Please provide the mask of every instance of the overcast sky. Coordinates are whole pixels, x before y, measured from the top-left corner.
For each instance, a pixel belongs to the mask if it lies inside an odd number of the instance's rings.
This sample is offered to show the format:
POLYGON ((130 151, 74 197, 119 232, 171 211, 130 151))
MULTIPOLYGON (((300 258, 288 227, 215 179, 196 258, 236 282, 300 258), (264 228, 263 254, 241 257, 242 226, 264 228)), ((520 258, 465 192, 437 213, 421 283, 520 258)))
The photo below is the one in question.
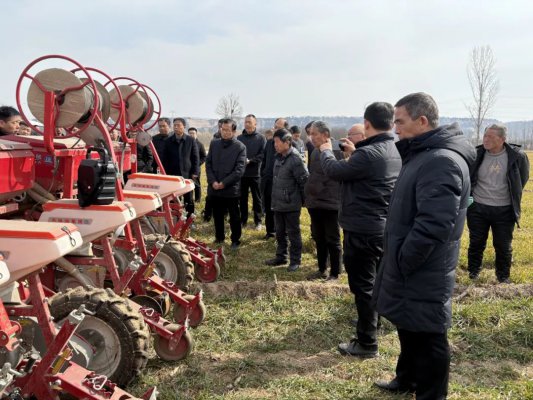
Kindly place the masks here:
POLYGON ((17 0, 2 2, 2 25, 3 47, 0 63, 0 104, 15 104, 15 88, 20 73, 33 59, 46 54, 64 54, 86 65, 100 68, 112 76, 129 76, 152 87, 160 96, 164 115, 196 117, 215 117, 215 109, 219 98, 231 92, 239 96, 245 112, 264 117, 316 115, 338 115, 361 116, 366 104, 379 100, 394 102, 409 92, 426 91, 435 97, 443 116, 468 117, 465 104, 472 102, 466 70, 470 51, 474 46, 491 45, 497 59, 496 69, 500 84, 498 100, 490 116, 504 121, 533 119, 533 3, 529 1, 501 1, 479 0, 457 1, 345 0, 265 0, 261 1, 227 0, 174 1, 168 0, 17 0))

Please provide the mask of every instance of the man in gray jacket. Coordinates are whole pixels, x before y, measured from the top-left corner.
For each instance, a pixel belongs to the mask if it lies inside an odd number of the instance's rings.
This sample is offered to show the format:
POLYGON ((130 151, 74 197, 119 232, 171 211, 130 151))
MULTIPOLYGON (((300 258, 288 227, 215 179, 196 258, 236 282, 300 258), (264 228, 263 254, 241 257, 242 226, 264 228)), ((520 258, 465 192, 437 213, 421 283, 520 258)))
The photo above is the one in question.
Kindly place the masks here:
POLYGON ((300 214, 304 199, 304 187, 309 174, 300 155, 292 146, 292 135, 286 128, 277 130, 274 134, 274 144, 277 154, 273 171, 272 208, 275 220, 277 246, 276 257, 265 262, 266 265, 276 266, 286 264, 288 253, 288 239, 290 242, 290 263, 287 271, 294 272, 299 268, 301 260, 302 244, 300 225, 300 214))
POLYGON ((366 138, 355 145, 350 140, 344 139, 343 144, 346 152, 353 153, 347 161, 336 161, 333 155, 330 140, 321 146, 321 164, 327 176, 341 182, 341 208, 339 222, 344 231, 344 263, 351 292, 354 294, 358 317, 356 336, 351 342, 339 344, 338 350, 342 353, 364 358, 375 357, 378 353, 377 332, 378 314, 371 303, 376 272, 383 254, 383 235, 390 197, 401 167, 401 160, 394 144, 394 138, 390 132, 393 122, 393 108, 391 104, 383 102, 375 102, 367 107, 364 114, 364 133, 366 138))

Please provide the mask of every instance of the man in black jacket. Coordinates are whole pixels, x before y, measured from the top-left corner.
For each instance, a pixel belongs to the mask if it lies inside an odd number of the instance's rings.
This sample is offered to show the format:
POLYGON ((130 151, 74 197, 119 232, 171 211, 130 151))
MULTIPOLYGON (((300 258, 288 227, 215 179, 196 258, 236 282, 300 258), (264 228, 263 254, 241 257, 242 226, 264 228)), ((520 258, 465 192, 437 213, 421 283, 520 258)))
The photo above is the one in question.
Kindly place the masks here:
POLYGON ((486 128, 483 139, 483 145, 477 147, 477 158, 471 173, 473 203, 469 208, 467 214, 467 222, 469 230, 470 240, 468 252, 468 269, 470 278, 475 280, 479 276, 489 231, 492 230, 494 247, 496 256, 495 264, 496 276, 500 283, 510 283, 510 273, 512 257, 512 238, 515 224, 519 222, 521 210, 521 199, 523 190, 529 178, 529 161, 526 154, 520 150, 520 146, 506 143, 507 129, 504 125, 494 124, 486 128))
MULTIPOLYGON (((185 134, 185 129, 186 123, 184 118, 175 118, 173 124, 174 134, 169 136, 165 141, 163 156, 163 164, 166 174, 180 176, 187 179, 197 179, 199 172, 199 154, 195 139, 185 134)), ((194 213, 194 208, 193 193, 189 192, 184 195, 185 210, 189 213, 194 213)))
MULTIPOLYGON (((152 141, 156 150, 157 154, 160 159, 162 158, 164 154, 165 140, 168 138, 171 131, 171 122, 169 118, 163 117, 158 120, 159 133, 153 136, 152 141)), ((155 173, 158 171, 158 167, 157 163, 154 158, 152 169, 155 173)))
POLYGON ((382 381, 376 382, 377 387, 390 391, 415 391, 417 400, 441 400, 447 397, 450 356, 447 333, 451 323, 451 303, 455 280, 455 272, 466 215, 470 191, 469 166, 475 161, 475 152, 456 124, 438 127, 438 108, 432 97, 425 93, 416 93, 405 96, 395 104, 395 125, 399 140, 396 144, 403 161, 402 168, 390 201, 389 213, 385 230, 385 245, 383 261, 376 282, 374 296, 379 314, 387 318, 397 327, 401 350, 396 369, 396 377, 390 382, 382 381))
POLYGON ((302 244, 300 226, 300 219, 301 209, 304 202, 304 187, 309 174, 302 159, 297 150, 292 147, 292 134, 285 128, 277 130, 274 134, 274 145, 277 153, 273 171, 272 200, 272 208, 275 217, 277 248, 275 258, 266 261, 265 265, 277 266, 287 264, 288 242, 290 242, 290 263, 287 271, 293 272, 299 269, 301 261, 302 244))
POLYGON ((265 137, 256 131, 256 118, 254 114, 250 114, 245 117, 244 124, 245 128, 242 133, 236 138, 245 145, 247 156, 247 163, 245 171, 241 181, 241 187, 240 210, 242 227, 246 226, 248 218, 248 205, 249 191, 251 191, 254 216, 254 222, 256 230, 261 230, 262 208, 262 202, 260 188, 260 170, 263 159, 266 142, 265 137))
POLYGON ((263 161, 261 165, 261 189, 265 219, 265 223, 266 233, 264 237, 265 240, 275 237, 275 225, 274 214, 271 203, 272 198, 273 172, 276 153, 273 137, 266 141, 264 152, 263 161))
MULTIPOLYGON (((328 126, 322 121, 314 121, 309 130, 309 137, 315 148, 309 157, 309 177, 305 186, 305 196, 306 204, 311 220, 311 234, 317 249, 317 255, 318 271, 308 276, 307 280, 323 279, 336 280, 340 272, 340 262, 341 252, 340 229, 338 218, 338 214, 340 206, 340 186, 338 181, 331 179, 325 174, 320 161, 320 146, 328 141, 332 135, 328 126), (329 277, 326 273, 328 257, 330 262, 330 270, 329 277)), ((332 150, 337 160, 343 159, 342 151, 338 148, 332 150)))
POLYGON ((246 159, 246 147, 236 139, 236 123, 230 119, 224 119, 221 124, 221 139, 212 140, 206 162, 206 171, 208 183, 208 195, 212 204, 216 241, 220 243, 225 241, 224 222, 225 213, 228 212, 230 221, 232 249, 237 249, 240 245, 241 231, 242 233, 239 211, 240 186, 241 178, 245 171, 246 159))
POLYGON ((207 156, 205 148, 202 142, 198 140, 197 133, 197 129, 194 127, 190 127, 188 130, 188 134, 195 140, 198 148, 199 154, 199 169, 197 178, 194 180, 195 184, 194 195, 194 201, 198 203, 201 199, 201 167, 205 162, 207 156))
POLYGON ((392 130, 394 109, 391 104, 383 102, 374 102, 367 107, 364 114, 364 134, 366 138, 355 144, 349 139, 342 139, 344 151, 352 154, 347 161, 338 161, 334 159, 330 140, 321 146, 321 164, 327 176, 341 182, 341 204, 339 222, 344 231, 344 263, 348 276, 350 290, 354 294, 358 317, 356 332, 356 338, 349 342, 339 344, 338 349, 342 354, 348 354, 364 358, 376 357, 378 353, 377 333, 378 315, 372 303, 372 297, 376 272, 383 254, 383 236, 390 197, 401 167, 401 159, 395 146, 393 135, 388 131, 392 130))

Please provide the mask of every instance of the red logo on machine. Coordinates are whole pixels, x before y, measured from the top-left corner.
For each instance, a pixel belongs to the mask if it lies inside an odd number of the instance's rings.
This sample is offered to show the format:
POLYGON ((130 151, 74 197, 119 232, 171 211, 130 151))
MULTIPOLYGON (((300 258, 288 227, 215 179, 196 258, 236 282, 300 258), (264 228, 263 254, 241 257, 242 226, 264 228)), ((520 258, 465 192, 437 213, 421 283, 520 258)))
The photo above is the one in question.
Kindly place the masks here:
POLYGON ((141 184, 133 183, 132 186, 133 187, 149 189, 156 189, 156 190, 160 188, 160 186, 159 185, 141 184))

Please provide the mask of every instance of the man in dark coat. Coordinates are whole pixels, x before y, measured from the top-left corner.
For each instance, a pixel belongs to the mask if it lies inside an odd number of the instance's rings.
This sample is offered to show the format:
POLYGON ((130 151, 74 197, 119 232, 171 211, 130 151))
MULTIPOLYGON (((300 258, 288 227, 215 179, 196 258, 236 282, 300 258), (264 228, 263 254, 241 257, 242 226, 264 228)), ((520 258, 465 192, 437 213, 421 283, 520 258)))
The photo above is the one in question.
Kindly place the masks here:
POLYGON ((470 240, 468 252, 468 271, 471 279, 477 279, 481 270, 483 255, 486 246, 489 230, 492 230, 494 250, 496 254, 495 263, 496 277, 500 283, 510 283, 510 273, 512 257, 512 240, 514 227, 519 221, 521 210, 521 199, 523 190, 529 178, 529 161, 526 154, 520 150, 520 146, 506 143, 507 129, 504 125, 494 124, 486 128, 483 139, 483 145, 477 147, 477 158, 471 173, 473 203, 469 208, 467 214, 467 222, 469 230, 470 240))
POLYGON ((239 211, 240 186, 241 178, 245 171, 246 159, 246 147, 236 139, 236 123, 230 119, 224 119, 221 124, 221 138, 212 140, 206 162, 206 170, 208 185, 208 195, 212 204, 216 241, 222 244, 225 240, 224 223, 225 213, 229 213, 231 233, 231 249, 237 249, 240 245, 240 240, 242 232, 239 211))
MULTIPOLYGON (((184 118, 175 118, 173 124, 174 134, 169 136, 165 141, 165 143, 162 162, 166 173, 170 175, 182 176, 184 178, 193 180, 197 178, 199 173, 199 154, 196 142, 193 138, 185 134, 186 123, 184 118)), ((189 213, 194 213, 194 209, 193 192, 189 192, 184 195, 185 210, 189 213)))
POLYGON ((450 356, 447 333, 451 323, 451 303, 455 279, 455 272, 470 194, 469 166, 475 161, 475 150, 465 138, 457 125, 438 126, 438 108, 432 97, 424 93, 416 93, 405 96, 395 104, 395 124, 399 140, 397 146, 403 161, 402 169, 391 198, 385 233, 383 262, 376 282, 374 294, 378 313, 391 321, 397 327, 401 350, 396 369, 396 376, 391 382, 377 381, 376 386, 389 391, 415 391, 417 400, 441 400, 447 397, 450 356))
MULTIPOLYGON (((169 118, 163 117, 158 120, 159 133, 153 136, 152 141, 156 150, 158 157, 161 159, 163 156, 165 144, 165 140, 168 138, 171 131, 171 122, 169 118)), ((154 156, 153 166, 152 167, 155 174, 158 170, 158 166, 154 156)))
POLYGON ((198 148, 199 154, 199 169, 197 178, 194 180, 195 184, 194 195, 194 201, 198 203, 201 199, 201 167, 205 162, 207 156, 205 148, 202 142, 198 139, 197 135, 198 133, 196 127, 190 127, 188 130, 188 134, 195 140, 198 148))
MULTIPOLYGON (((340 238, 340 229, 338 215, 340 204, 340 187, 339 182, 328 177, 325 173, 320 162, 320 152, 319 147, 330 139, 331 132, 328 126, 322 121, 315 121, 310 128, 309 136, 316 148, 311 154, 309 160, 309 177, 305 186, 305 196, 306 204, 311 220, 311 235, 316 244, 318 271, 307 276, 307 280, 319 279, 336 280, 340 272, 341 243, 340 238), (330 271, 329 276, 326 274, 328 257, 330 262, 330 271)), ((338 146, 332 151, 337 160, 343 159, 342 152, 338 146)))
POLYGON ((241 222, 243 226, 246 226, 248 218, 248 205, 249 191, 252 195, 252 201, 254 216, 255 230, 261 230, 262 208, 262 201, 260 187, 260 170, 264 155, 264 149, 266 144, 266 140, 264 136, 257 132, 256 125, 257 124, 255 115, 250 114, 245 117, 244 123, 245 128, 237 138, 241 142, 246 146, 247 162, 245 172, 241 180, 241 193, 240 204, 241 222))
MULTIPOLYGON (((212 204, 209 197, 209 193, 207 193, 205 200, 205 204, 203 214, 203 218, 204 222, 209 222, 211 219, 213 211, 212 210, 212 204)), ((221 124, 225 119, 223 118, 218 120, 217 125, 217 130, 213 135, 212 140, 211 138, 210 144, 216 139, 220 139, 221 137, 220 128, 221 130, 221 124)))
MULTIPOLYGON (((266 240, 275 237, 275 226, 274 213, 271 204, 273 180, 273 172, 276 153, 273 137, 269 138, 265 132, 265 138, 267 139, 264 150, 264 154, 260 172, 261 178, 261 189, 263 204, 263 208, 265 216, 265 223, 266 233, 263 240, 266 240)), ((266 132, 272 132, 271 130, 266 132)))
POLYGON ((346 161, 336 161, 333 155, 330 141, 321 145, 321 163, 325 173, 330 178, 341 182, 341 204, 339 221, 344 233, 344 263, 351 292, 354 294, 358 317, 355 338, 349 342, 339 344, 338 349, 341 353, 366 358, 375 357, 378 353, 377 331, 378 315, 372 302, 375 278, 383 253, 383 236, 390 197, 401 167, 401 159, 394 143, 394 136, 390 133, 393 123, 394 108, 391 104, 384 102, 376 102, 369 105, 364 112, 364 125, 355 125, 350 130, 350 136, 342 141, 344 151, 352 156, 346 161))
POLYGON ((292 147, 292 135, 287 129, 283 128, 274 132, 274 145, 277 153, 273 172, 272 200, 276 229, 277 250, 275 258, 265 261, 266 265, 276 266, 287 264, 288 245, 290 241, 290 260, 288 271, 293 272, 299 269, 301 261, 302 243, 300 227, 300 219, 301 209, 304 202, 304 187, 309 174, 301 157, 297 150, 292 147))

